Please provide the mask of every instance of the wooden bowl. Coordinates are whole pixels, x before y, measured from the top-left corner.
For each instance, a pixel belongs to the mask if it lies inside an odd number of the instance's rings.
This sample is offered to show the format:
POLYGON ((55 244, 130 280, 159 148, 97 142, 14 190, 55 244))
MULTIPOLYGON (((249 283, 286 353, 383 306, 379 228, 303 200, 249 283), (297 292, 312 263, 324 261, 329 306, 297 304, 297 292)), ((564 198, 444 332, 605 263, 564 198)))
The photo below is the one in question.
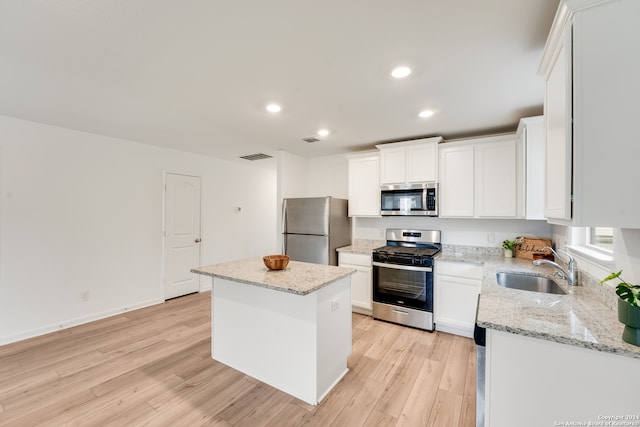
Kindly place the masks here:
POLYGON ((268 255, 263 257, 263 261, 265 266, 270 270, 282 270, 288 265, 290 258, 288 255, 268 255))

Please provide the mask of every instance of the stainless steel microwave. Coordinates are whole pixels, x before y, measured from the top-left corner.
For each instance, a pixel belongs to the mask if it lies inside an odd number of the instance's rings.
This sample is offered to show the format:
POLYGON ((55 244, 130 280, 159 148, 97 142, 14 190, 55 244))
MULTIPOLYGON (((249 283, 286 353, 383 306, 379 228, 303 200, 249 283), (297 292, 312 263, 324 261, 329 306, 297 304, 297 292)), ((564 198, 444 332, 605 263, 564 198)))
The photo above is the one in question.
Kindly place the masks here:
POLYGON ((387 185, 381 187, 381 216, 388 216, 403 215, 406 216, 438 216, 438 201, 437 197, 438 183, 421 183, 419 184, 387 185))

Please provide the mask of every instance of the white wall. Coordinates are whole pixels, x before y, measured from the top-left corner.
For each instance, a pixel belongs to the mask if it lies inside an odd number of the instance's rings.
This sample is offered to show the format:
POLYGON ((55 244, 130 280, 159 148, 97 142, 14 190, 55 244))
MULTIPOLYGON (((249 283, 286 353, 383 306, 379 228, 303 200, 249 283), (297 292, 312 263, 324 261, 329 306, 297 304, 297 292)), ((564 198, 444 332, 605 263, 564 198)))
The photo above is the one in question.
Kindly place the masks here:
POLYGON ((309 197, 308 188, 308 162, 306 158, 289 153, 282 150, 278 152, 277 162, 278 178, 277 176, 278 196, 280 204, 284 198, 309 197))
POLYGON ((313 197, 332 196, 338 198, 348 199, 348 159, 344 155, 328 156, 308 159, 308 190, 309 196, 313 197))
POLYGON ((280 199, 294 197, 320 197, 329 196, 348 199, 348 160, 344 155, 340 155, 311 158, 305 158, 281 150, 278 154, 278 192, 280 199))
POLYGON ((162 225, 164 171, 202 176, 202 230, 201 265, 273 252, 276 248, 276 167, 265 167, 224 161, 205 156, 168 149, 0 116, 0 320, 0 344, 9 342, 139 307, 163 301, 163 248, 162 225), (81 293, 87 291, 91 294, 89 301, 81 302, 81 293), (239 214, 235 206, 243 206, 239 214))
MULTIPOLYGON (((628 282, 635 284, 640 284, 640 229, 614 229, 613 263, 599 263, 578 254, 573 254, 576 256, 579 270, 587 272, 595 278, 601 280, 612 272, 624 270, 622 277, 628 282)), ((571 227, 558 225, 554 225, 552 229, 554 238, 559 248, 562 249, 567 245, 572 244, 572 231, 571 227)))
POLYGON ((512 220, 482 219, 462 219, 407 217, 386 217, 382 218, 358 218, 355 222, 354 239, 379 240, 385 240, 384 231, 389 228, 433 229, 442 231, 442 244, 455 245, 495 247, 502 247, 502 241, 506 239, 512 240, 518 236, 541 237, 551 237, 551 227, 544 221, 512 220))

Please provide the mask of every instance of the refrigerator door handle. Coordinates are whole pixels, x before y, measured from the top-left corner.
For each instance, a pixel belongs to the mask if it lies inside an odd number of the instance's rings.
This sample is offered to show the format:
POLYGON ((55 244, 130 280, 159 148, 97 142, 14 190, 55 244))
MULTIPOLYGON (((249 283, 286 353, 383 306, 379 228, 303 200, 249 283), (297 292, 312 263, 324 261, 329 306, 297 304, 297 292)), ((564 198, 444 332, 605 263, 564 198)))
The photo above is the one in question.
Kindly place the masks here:
POLYGON ((287 233, 287 217, 286 219, 287 213, 287 199, 283 199, 282 210, 282 234, 287 233))
POLYGON ((286 220, 287 204, 287 199, 283 199, 282 210, 282 252, 283 254, 287 254, 286 245, 286 237, 287 227, 286 229, 287 224, 286 220))
POLYGON ((286 236, 283 232, 282 237, 282 254, 285 255, 287 254, 287 241, 286 236))

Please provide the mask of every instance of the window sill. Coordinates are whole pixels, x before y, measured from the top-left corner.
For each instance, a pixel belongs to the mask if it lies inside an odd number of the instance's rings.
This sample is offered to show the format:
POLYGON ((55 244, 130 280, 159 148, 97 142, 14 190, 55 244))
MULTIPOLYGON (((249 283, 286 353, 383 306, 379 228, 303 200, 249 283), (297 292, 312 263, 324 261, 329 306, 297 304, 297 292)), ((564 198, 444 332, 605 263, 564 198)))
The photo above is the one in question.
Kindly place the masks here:
POLYGON ((570 253, 585 259, 593 263, 602 267, 607 268, 614 266, 614 258, 612 255, 606 254, 596 250, 591 249, 585 246, 567 245, 566 247, 570 253))

